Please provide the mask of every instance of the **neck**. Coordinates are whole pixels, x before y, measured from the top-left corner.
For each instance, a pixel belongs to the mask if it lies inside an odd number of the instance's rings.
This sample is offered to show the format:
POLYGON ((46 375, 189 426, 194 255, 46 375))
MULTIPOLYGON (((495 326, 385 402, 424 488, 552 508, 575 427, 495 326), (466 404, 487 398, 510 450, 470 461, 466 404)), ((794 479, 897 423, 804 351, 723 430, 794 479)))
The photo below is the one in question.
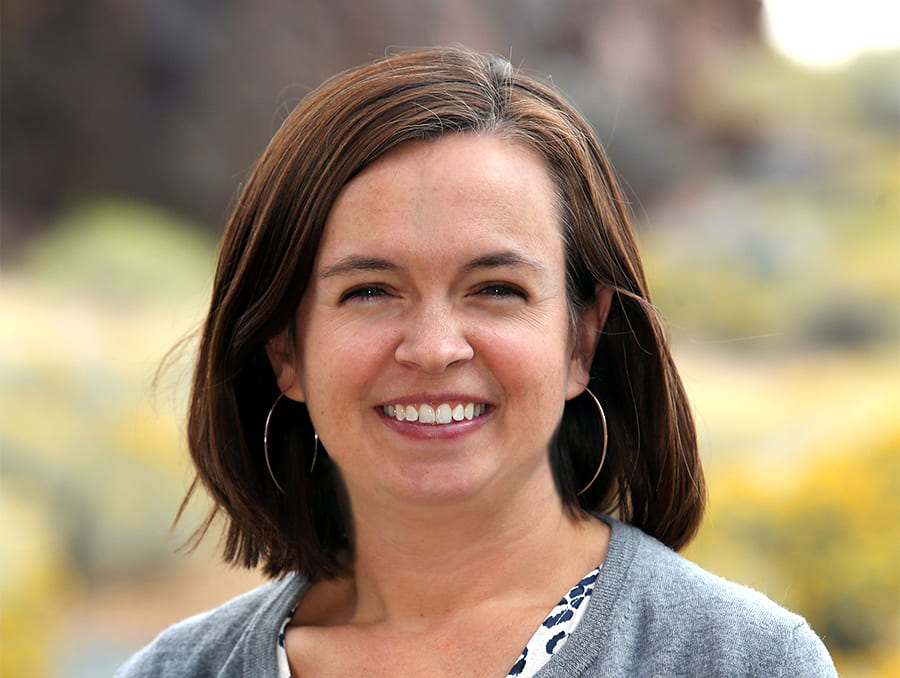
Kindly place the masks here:
POLYGON ((538 481, 505 498, 502 504, 477 498, 451 506, 377 507, 354 505, 354 520, 357 539, 353 581, 345 588, 353 603, 346 605, 349 622, 388 621, 419 626, 444 618, 448 613, 502 601, 552 606, 567 587, 603 559, 608 538, 606 526, 594 520, 575 520, 565 512, 551 480, 547 475, 546 482, 538 481))

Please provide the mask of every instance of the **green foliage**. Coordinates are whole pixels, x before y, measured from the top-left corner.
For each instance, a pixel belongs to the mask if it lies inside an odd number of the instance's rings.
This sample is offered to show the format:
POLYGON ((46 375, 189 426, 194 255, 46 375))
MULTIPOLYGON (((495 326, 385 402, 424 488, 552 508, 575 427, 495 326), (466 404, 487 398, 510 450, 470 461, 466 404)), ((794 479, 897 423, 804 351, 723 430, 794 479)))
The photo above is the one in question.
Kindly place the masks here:
POLYGON ((706 127, 734 139, 735 146, 744 149, 730 165, 695 172, 690 191, 671 195, 650 213, 642 237, 648 273, 655 300, 673 325, 673 333, 705 341, 735 341, 741 347, 805 348, 811 345, 854 348, 877 342, 895 341, 900 334, 900 271, 897 227, 900 222, 900 91, 896 86, 896 55, 860 63, 855 69, 830 77, 785 67, 768 56, 742 56, 738 60, 713 64, 705 78, 698 78, 691 106, 706 127))
POLYGON ((830 648, 839 664, 859 662, 859 656, 868 656, 868 665, 897 660, 892 651, 900 626, 900 532, 900 426, 895 420, 875 422, 844 445, 818 450, 804 457, 804 464, 761 465, 751 457, 744 457, 710 474, 711 503, 708 521, 690 552, 692 558, 722 575, 756 586, 784 605, 804 615, 830 648), (772 474, 791 474, 790 479, 772 474))
POLYGON ((0 554, 0 676, 43 676, 52 672, 50 646, 61 643, 54 630, 67 586, 166 569, 180 538, 169 534, 169 527, 190 475, 180 433, 185 383, 159 383, 160 403, 151 399, 153 375, 163 355, 193 325, 205 302, 203 291, 210 281, 215 250, 211 241, 188 224, 160 210, 122 201, 83 204, 60 218, 58 227, 30 246, 23 259, 5 270, 0 296, 0 554))
POLYGON ((48 234, 29 244, 19 267, 23 273, 46 282, 60 283, 96 299, 109 299, 133 303, 138 300, 171 298, 201 289, 211 282, 214 246, 211 238, 193 224, 159 208, 120 199, 105 199, 80 204, 65 212, 48 234))
POLYGON ((211 241, 164 211, 118 200, 85 204, 61 218, 58 228, 32 246, 22 263, 7 277, 0 303, 6 310, 0 325, 0 428, 3 438, 3 476, 42 500, 58 517, 53 526, 80 576, 97 577, 158 561, 171 546, 146 538, 146 532, 167 528, 188 473, 177 421, 181 416, 184 389, 171 391, 172 408, 158 410, 150 398, 154 373, 165 352, 188 330, 203 304, 200 292, 209 281, 214 255, 211 241))
POLYGON ((56 533, 50 528, 51 518, 46 509, 27 497, 10 483, 0 483, 0 606, 0 675, 19 678, 37 678, 48 675, 50 667, 47 649, 52 639, 50 630, 59 613, 59 596, 66 578, 65 556, 56 538, 56 533))

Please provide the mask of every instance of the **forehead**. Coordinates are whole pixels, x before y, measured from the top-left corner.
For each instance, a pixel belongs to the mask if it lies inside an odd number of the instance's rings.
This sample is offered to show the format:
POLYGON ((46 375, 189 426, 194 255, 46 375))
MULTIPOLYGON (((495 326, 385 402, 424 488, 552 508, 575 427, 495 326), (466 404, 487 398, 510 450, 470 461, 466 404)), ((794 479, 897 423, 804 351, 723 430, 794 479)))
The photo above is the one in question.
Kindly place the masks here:
POLYGON ((329 214, 319 254, 325 259, 333 250, 360 247, 373 241, 385 247, 390 244, 397 248, 414 247, 419 251, 435 249, 437 254, 453 245, 516 246, 539 250, 553 247, 551 241, 561 241, 560 221, 558 217, 556 190, 544 160, 538 153, 523 143, 488 134, 463 133, 446 135, 435 140, 408 142, 387 153, 353 179, 342 189, 329 214))

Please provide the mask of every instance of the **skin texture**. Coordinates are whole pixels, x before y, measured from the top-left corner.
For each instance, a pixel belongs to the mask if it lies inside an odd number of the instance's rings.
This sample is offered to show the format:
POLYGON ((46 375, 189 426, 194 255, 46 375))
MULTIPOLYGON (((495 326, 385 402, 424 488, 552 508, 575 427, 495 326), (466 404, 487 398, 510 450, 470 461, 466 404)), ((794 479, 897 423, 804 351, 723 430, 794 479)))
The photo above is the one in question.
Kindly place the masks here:
POLYGON ((344 188, 330 212, 312 279, 297 314, 296 344, 288 347, 282 335, 269 342, 268 353, 280 387, 287 396, 306 403, 323 445, 341 472, 349 497, 357 545, 353 577, 316 584, 298 609, 286 639, 294 675, 418 675, 434 673, 504 676, 545 614, 571 585, 604 558, 608 529, 597 520, 573 521, 562 509, 551 474, 546 447, 560 419, 565 400, 578 396, 589 379, 586 371, 609 304, 609 294, 600 291, 598 305, 584 313, 578 336, 571 335, 565 293, 565 260, 553 184, 541 158, 525 146, 496 136, 467 134, 401 145, 362 172, 344 188), (443 426, 398 421, 384 414, 384 404, 485 404, 485 415, 443 426))

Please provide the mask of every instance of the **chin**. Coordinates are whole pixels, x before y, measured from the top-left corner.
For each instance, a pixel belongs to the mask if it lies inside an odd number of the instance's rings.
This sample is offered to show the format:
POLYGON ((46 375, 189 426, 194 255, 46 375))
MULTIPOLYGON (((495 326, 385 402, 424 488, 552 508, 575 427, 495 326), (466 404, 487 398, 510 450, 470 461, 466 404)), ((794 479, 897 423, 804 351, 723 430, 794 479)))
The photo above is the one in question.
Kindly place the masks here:
POLYGON ((483 494, 490 483, 484 473, 484 469, 465 469, 455 465, 437 469, 433 467, 415 474, 405 473, 395 485, 392 493, 399 499, 431 507, 454 506, 467 501, 476 499, 483 494))

